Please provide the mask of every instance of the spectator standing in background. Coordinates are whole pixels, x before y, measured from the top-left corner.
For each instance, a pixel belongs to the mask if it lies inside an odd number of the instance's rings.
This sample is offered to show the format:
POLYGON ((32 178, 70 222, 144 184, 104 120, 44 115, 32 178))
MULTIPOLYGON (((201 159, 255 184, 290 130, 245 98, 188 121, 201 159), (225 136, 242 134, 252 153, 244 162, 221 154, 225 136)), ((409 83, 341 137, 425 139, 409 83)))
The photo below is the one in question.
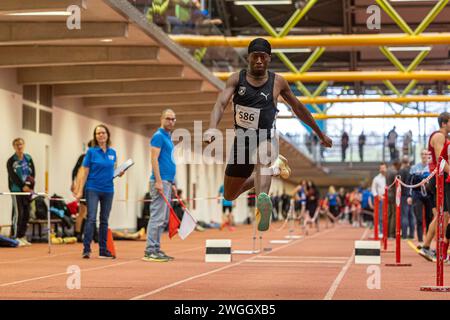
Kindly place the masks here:
MULTIPOLYGON (((395 200, 396 190, 395 185, 388 190, 388 238, 396 238, 396 207, 395 200)), ((392 163, 390 168, 388 169, 386 177, 386 183, 389 187, 395 180, 396 176, 397 176, 401 166, 400 162, 397 160, 392 163)))
MULTIPOLYGON (((413 211, 412 204, 412 191, 410 188, 406 188, 402 187, 401 196, 401 221, 402 239, 410 238, 408 239, 414 239, 415 224, 413 211)), ((410 164, 408 156, 403 156, 402 161, 401 168, 399 172, 400 177, 403 182, 408 183, 410 180, 410 164)))
POLYGON ((320 194, 317 188, 313 182, 311 181, 307 181, 306 190, 306 211, 309 212, 310 218, 313 218, 314 216, 319 203, 320 198, 320 194))
POLYGON ((408 156, 408 158, 411 154, 412 148, 412 132, 410 129, 409 131, 405 133, 403 141, 403 156, 408 156))
POLYGON ((363 130, 358 138, 358 146, 359 152, 360 162, 363 162, 364 150, 364 146, 366 142, 366 135, 365 137, 364 132, 363 130))
POLYGON ((313 133, 312 136, 312 142, 313 158, 316 162, 320 162, 321 158, 320 153, 320 141, 317 135, 313 133))
MULTIPOLYGON (((15 138, 12 143, 15 153, 7 160, 8 183, 10 192, 32 192, 34 188, 35 169, 32 157, 24 152, 25 148, 25 141, 21 138, 15 138)), ((31 195, 13 195, 12 198, 13 205, 12 214, 12 219, 11 238, 19 240, 19 246, 30 245, 32 244, 26 240, 26 233, 30 216, 30 205, 31 195)))
MULTIPOLYGON (((433 204, 433 198, 431 193, 429 189, 429 184, 426 185, 418 188, 412 189, 412 205, 416 221, 418 241, 421 243, 423 242, 423 223, 427 224, 426 225, 426 230, 428 230, 428 227, 431 222, 433 218, 432 210, 433 204), (425 210, 425 221, 423 221, 423 210, 425 210)), ((413 185, 419 183, 423 180, 428 177, 430 173, 429 168, 429 152, 425 149, 421 151, 421 160, 422 161, 411 167, 410 172, 410 180, 409 184, 413 185)))
MULTIPOLYGON (((339 214, 343 216, 345 219, 346 203, 346 193, 345 188, 341 187, 339 190, 338 196, 339 214)), ((343 219, 342 217, 341 220, 343 219)))
POLYGON ((313 155, 312 142, 313 138, 312 140, 313 133, 309 133, 311 134, 305 134, 305 144, 310 154, 313 155))
POLYGON ((338 195, 334 186, 330 186, 327 193, 326 197, 328 204, 330 213, 332 214, 335 219, 339 214, 338 195))
POLYGON ((373 223, 373 217, 374 216, 369 213, 373 213, 373 205, 374 201, 373 196, 369 188, 365 185, 364 184, 361 194, 362 201, 361 199, 362 214, 363 226, 368 227, 366 226, 372 227, 373 223))
POLYGON ((378 209, 379 219, 378 224, 379 222, 379 234, 381 237, 382 233, 383 224, 382 221, 382 212, 384 199, 384 195, 386 184, 387 166, 385 163, 381 163, 379 167, 379 174, 372 179, 372 184, 371 191, 374 198, 378 197, 379 201, 379 205, 378 209))
POLYGON ((342 158, 342 162, 344 162, 346 158, 346 151, 349 145, 349 138, 348 134, 344 131, 341 137, 341 144, 342 158))
POLYGON ((390 130, 387 136, 388 145, 390 153, 390 158, 392 163, 394 160, 398 160, 398 156, 396 146, 398 135, 395 130, 396 128, 394 125, 393 129, 390 130))

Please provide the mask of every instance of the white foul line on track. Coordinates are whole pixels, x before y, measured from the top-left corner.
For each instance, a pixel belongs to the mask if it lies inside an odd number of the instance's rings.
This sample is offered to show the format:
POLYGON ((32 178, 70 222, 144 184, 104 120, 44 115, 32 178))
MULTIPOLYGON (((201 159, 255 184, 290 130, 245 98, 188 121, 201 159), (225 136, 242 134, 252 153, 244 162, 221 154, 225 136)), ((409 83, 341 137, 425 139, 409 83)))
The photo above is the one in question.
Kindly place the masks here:
POLYGON ((248 263, 301 263, 320 264, 344 264, 345 262, 346 261, 328 260, 272 260, 268 259, 270 260, 250 260, 245 262, 248 263))
POLYGON ((317 256, 262 256, 258 258, 273 259, 337 259, 347 260, 348 258, 347 256, 343 257, 335 257, 317 256))
MULTIPOLYGON (((331 300, 333 297, 338 287, 346 273, 350 266, 354 258, 354 250, 352 254, 352 255, 342 269, 334 281, 332 285, 323 299, 324 300, 331 300)), ((367 228, 361 237, 360 240, 364 239, 369 231, 367 228)))

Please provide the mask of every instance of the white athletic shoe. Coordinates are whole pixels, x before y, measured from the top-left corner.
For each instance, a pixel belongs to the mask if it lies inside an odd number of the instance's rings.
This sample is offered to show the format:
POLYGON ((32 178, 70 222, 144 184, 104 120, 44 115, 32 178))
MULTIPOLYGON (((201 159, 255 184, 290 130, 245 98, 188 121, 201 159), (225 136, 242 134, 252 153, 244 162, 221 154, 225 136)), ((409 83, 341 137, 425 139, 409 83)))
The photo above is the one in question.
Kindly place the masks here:
POLYGON ((31 243, 27 241, 26 237, 22 237, 24 238, 20 238, 19 241, 20 241, 26 246, 31 246, 31 243))
POLYGON ((291 173, 291 169, 288 165, 288 161, 285 157, 280 154, 277 159, 276 159, 274 164, 272 167, 274 175, 275 176, 280 176, 284 179, 288 179, 291 173))
POLYGON ((22 242, 24 241, 20 238, 16 238, 15 240, 17 240, 19 244, 17 245, 20 247, 26 246, 25 242, 22 242))

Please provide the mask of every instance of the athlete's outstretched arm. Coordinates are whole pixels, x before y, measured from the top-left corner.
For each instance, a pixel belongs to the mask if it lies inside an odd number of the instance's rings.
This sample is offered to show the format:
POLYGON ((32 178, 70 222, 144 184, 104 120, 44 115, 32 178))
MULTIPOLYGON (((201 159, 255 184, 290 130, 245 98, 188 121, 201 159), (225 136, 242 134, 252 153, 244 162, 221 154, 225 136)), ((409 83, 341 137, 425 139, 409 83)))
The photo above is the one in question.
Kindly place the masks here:
POLYGON ((214 106, 213 110, 211 114, 209 128, 217 128, 220 121, 226 108, 229 103, 234 92, 239 79, 239 73, 233 73, 226 83, 226 87, 222 91, 219 96, 214 106))
POLYGON ((292 110, 298 118, 312 128, 318 136, 325 147, 332 147, 332 140, 321 131, 308 109, 299 101, 290 88, 289 84, 282 76, 276 75, 278 81, 279 81, 281 89, 280 94, 287 103, 291 106, 292 110))

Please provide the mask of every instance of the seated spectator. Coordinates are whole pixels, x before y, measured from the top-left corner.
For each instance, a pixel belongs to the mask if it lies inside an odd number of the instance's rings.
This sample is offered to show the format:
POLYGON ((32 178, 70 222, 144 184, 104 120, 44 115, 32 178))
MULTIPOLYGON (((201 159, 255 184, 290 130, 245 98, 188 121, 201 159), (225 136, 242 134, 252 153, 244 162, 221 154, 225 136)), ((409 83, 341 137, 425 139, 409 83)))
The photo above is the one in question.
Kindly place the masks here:
POLYGON ((223 22, 219 19, 210 19, 208 16, 208 10, 201 10, 201 3, 197 0, 173 0, 174 4, 175 2, 174 15, 168 15, 168 21, 169 21, 171 30, 170 33, 175 34, 190 34, 195 33, 195 29, 201 26, 212 25, 219 25, 223 22))
POLYGON ((146 14, 147 21, 150 23, 153 23, 157 25, 162 28, 165 32, 170 32, 170 27, 168 23, 167 12, 168 9, 170 4, 170 0, 153 0, 151 7, 150 7, 145 10, 146 14))

